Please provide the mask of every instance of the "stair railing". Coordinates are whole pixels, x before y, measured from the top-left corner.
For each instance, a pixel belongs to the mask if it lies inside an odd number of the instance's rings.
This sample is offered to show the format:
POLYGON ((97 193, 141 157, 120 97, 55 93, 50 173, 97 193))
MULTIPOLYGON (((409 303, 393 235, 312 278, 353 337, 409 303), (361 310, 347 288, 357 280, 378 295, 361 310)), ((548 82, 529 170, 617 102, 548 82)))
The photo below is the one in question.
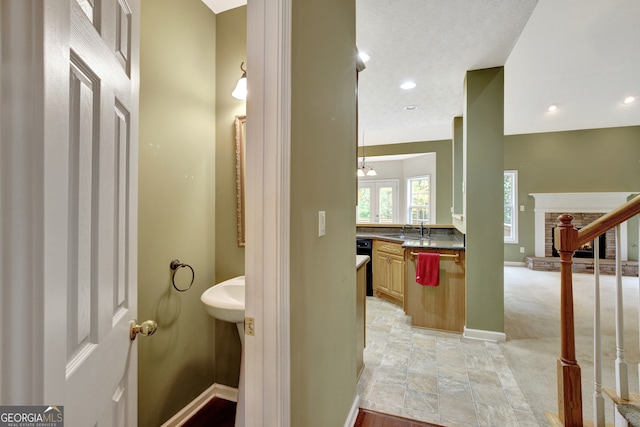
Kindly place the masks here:
MULTIPOLYGON (((558 400, 559 421, 565 426, 583 426, 581 371, 575 353, 575 337, 573 299, 572 264, 573 255, 579 247, 591 241, 612 228, 616 227, 616 273, 617 277, 616 296, 616 390, 619 398, 628 399, 627 365, 625 359, 622 304, 622 293, 620 245, 620 224, 640 213, 640 195, 578 231, 572 224, 573 217, 567 213, 559 216, 560 225, 554 229, 555 246, 560 255, 561 272, 560 310, 561 326, 561 353, 557 362, 558 400)), ((595 385, 594 398, 594 418, 599 426, 604 424, 604 404, 602 400, 601 374, 598 367, 600 358, 599 315, 599 261, 595 261, 596 287, 595 330, 598 336, 595 340, 594 351, 594 381, 595 385)))

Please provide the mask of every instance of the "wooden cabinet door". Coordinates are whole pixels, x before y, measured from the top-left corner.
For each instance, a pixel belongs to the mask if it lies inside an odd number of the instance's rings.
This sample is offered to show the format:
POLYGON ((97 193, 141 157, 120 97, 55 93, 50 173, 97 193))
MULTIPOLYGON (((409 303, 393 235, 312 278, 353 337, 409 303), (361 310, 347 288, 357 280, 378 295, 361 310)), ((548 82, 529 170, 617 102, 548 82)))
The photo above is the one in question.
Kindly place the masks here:
POLYGON ((381 290, 388 292, 389 288, 389 263, 388 261, 389 255, 383 252, 376 252, 374 257, 373 274, 373 286, 376 293, 381 290))
POLYGON ((389 258, 388 271, 389 277, 388 281, 389 285, 389 291, 395 296, 400 299, 403 299, 404 295, 404 258, 396 256, 390 256, 389 258))
POLYGON ((398 305, 403 305, 404 285, 404 250, 401 244, 384 241, 374 241, 374 249, 373 256, 374 260, 373 269, 373 278, 374 294, 398 305))

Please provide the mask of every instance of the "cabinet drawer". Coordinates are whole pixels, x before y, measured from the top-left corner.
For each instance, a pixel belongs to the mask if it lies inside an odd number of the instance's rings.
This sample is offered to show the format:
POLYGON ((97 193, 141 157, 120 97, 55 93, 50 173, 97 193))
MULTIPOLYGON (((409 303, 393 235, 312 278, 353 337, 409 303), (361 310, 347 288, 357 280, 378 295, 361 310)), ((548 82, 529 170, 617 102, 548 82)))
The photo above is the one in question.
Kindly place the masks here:
POLYGON ((375 241, 375 250, 379 251, 402 256, 404 255, 404 250, 401 244, 394 243, 382 241, 375 241))

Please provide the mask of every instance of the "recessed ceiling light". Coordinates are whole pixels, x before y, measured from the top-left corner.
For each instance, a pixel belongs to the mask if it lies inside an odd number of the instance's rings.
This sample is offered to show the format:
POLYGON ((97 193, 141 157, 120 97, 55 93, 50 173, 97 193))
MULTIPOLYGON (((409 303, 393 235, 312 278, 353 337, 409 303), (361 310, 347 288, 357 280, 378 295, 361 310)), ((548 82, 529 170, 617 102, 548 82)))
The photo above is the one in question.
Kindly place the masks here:
POLYGON ((548 112, 554 112, 558 109, 558 105, 556 104, 551 104, 547 109, 548 112))
POLYGON ((406 90, 412 89, 416 87, 416 83, 412 81, 408 81, 400 85, 400 88, 406 90))
POLYGON ((623 104, 628 105, 632 103, 636 100, 636 97, 632 96, 628 96, 623 100, 623 104))
POLYGON ((416 105, 408 105, 404 107, 403 106, 404 110, 405 110, 409 111, 418 109, 418 106, 416 105))
POLYGON ((367 53, 363 52, 359 52, 359 56, 362 61, 366 63, 368 60, 369 62, 370 57, 367 53))

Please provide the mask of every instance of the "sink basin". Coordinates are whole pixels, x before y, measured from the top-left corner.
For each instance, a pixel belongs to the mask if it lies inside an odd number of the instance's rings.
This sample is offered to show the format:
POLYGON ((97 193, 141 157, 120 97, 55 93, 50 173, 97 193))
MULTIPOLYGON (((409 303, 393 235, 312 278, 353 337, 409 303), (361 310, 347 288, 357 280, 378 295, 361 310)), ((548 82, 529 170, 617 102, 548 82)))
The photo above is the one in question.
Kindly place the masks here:
POLYGON ((388 237, 396 238, 402 240, 426 240, 427 238, 426 236, 422 237, 421 238, 419 234, 412 233, 410 234, 403 234, 391 235, 388 237))
POLYGON ((206 290, 201 296, 201 301, 204 303, 207 313, 217 319, 229 322, 236 323, 244 322, 245 312, 245 276, 240 276, 225 281, 215 285, 206 290))
POLYGON ((235 427, 245 427, 244 376, 244 329, 245 307, 245 276, 238 276, 215 285, 206 290, 201 296, 202 301, 208 314, 219 320, 235 323, 239 336, 242 348, 240 366, 240 370, 238 386, 238 394, 235 421, 235 427))

